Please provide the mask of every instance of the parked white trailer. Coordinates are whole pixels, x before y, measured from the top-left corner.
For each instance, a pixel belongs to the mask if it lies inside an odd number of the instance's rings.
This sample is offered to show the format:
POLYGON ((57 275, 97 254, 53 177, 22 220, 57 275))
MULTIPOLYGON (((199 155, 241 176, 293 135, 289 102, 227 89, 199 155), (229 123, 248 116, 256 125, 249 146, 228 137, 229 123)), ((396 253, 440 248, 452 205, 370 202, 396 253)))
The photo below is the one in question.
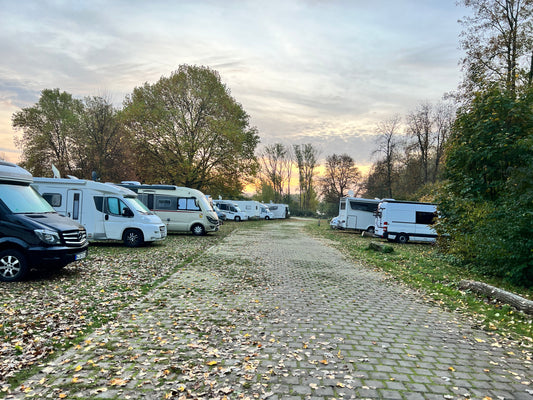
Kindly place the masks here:
POLYGON ((67 216, 83 225, 87 231, 87 237, 88 241, 113 240, 122 240, 126 246, 131 247, 139 246, 144 243, 163 240, 167 235, 166 227, 158 216, 153 213, 138 200, 137 194, 128 189, 112 184, 73 178, 41 178, 35 177, 32 185, 48 202, 58 213, 67 216))
POLYGON ((368 199, 348 196, 340 198, 339 209, 339 213, 336 223, 336 229, 350 229, 360 231, 367 231, 373 233, 375 228, 375 216, 380 200, 376 199, 368 199))
POLYGON ((200 236, 204 235, 208 232, 214 232, 219 230, 219 220, 217 214, 213 209, 209 200, 201 191, 195 189, 170 185, 147 185, 131 182, 124 182, 119 185, 129 189, 137 193, 140 201, 157 215, 159 216, 166 225, 169 232, 190 232, 196 236, 200 236))
POLYGON ((272 202, 267 204, 267 205, 269 209, 273 214, 273 218, 278 219, 290 218, 290 213, 289 206, 286 204, 280 204, 272 203, 272 202))
POLYGON ((273 214, 272 214, 266 205, 254 200, 232 200, 232 202, 236 204, 243 212, 247 214, 250 219, 252 218, 263 219, 268 220, 273 218, 273 214))
POLYGON ((409 241, 434 242, 437 238, 437 234, 433 226, 437 218, 437 208, 435 204, 428 203, 387 200, 381 202, 378 206, 375 222, 375 234, 390 241, 396 241, 400 243, 406 243, 409 241))
POLYGON ((233 220, 237 222, 247 220, 249 219, 248 215, 244 212, 231 200, 224 200, 220 199, 218 200, 213 200, 213 202, 226 216, 227 220, 233 220))

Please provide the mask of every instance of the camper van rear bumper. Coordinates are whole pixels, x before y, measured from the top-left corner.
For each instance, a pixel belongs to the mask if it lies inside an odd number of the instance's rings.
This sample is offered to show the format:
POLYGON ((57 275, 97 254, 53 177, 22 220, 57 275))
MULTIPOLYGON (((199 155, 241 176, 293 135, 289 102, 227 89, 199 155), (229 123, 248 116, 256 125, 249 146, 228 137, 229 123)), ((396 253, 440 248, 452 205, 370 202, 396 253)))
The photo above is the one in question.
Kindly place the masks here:
POLYGON ((31 247, 27 249, 27 255, 29 264, 35 267, 41 267, 63 265, 85 258, 87 255, 88 244, 84 246, 75 248, 69 247, 31 247))

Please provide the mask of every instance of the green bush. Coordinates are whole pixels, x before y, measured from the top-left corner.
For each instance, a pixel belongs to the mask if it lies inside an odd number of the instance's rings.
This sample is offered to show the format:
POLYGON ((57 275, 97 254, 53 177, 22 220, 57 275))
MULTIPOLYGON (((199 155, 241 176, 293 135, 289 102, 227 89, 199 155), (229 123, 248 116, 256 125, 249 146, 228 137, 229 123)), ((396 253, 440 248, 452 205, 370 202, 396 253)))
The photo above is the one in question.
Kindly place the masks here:
POLYGON ((444 238, 441 244, 447 252, 460 258, 468 267, 485 274, 504 277, 508 280, 528 286, 533 284, 533 231, 531 225, 533 204, 533 90, 518 97, 495 88, 476 96, 471 103, 459 110, 447 151, 446 182, 442 187, 438 196, 440 219, 437 228, 444 238))

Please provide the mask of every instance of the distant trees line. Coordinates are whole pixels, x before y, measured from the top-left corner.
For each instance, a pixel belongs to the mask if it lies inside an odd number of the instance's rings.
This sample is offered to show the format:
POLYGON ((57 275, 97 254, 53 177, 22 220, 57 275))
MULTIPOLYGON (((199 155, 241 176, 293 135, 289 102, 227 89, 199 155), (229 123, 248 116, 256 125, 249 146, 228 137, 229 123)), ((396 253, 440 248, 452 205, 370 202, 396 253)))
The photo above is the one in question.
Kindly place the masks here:
POLYGON ((183 65, 168 77, 162 77, 158 82, 137 87, 124 101, 122 109, 116 109, 108 98, 95 96, 81 100, 57 89, 44 89, 36 105, 17 111, 12 118, 13 127, 23 132, 15 143, 22 149, 21 164, 36 176, 50 175, 52 163, 64 174, 90 178, 94 171, 101 181, 137 180, 148 183, 166 183, 196 188, 208 193, 219 193, 230 196, 240 194, 249 177, 255 175, 259 166, 255 154, 259 138, 256 128, 250 125, 249 117, 240 104, 233 99, 217 72, 206 67, 183 65))

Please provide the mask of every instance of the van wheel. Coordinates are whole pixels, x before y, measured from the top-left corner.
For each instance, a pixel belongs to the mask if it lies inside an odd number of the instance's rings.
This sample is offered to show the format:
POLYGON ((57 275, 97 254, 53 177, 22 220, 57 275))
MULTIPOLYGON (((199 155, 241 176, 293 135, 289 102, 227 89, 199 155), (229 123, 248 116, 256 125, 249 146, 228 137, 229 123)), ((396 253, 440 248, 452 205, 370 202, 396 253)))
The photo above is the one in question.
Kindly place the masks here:
POLYGON ((201 236, 205 235, 205 228, 200 224, 195 224, 191 229, 193 235, 197 236, 201 236))
POLYGON ((8 249, 0 252, 0 281, 4 281, 9 282, 18 281, 24 278, 28 271, 28 266, 24 255, 16 250, 8 249))
POLYGON ((142 232, 136 229, 127 229, 124 233, 123 238, 124 244, 128 247, 138 247, 144 242, 144 238, 142 232))
POLYGON ((409 239, 408 235, 404 233, 402 233, 397 235, 396 240, 398 243, 403 244, 407 243, 409 239))
POLYGON ((267 216, 266 215, 265 220, 270 220, 270 218, 271 217, 267 216))
POLYGON ((235 216, 234 220, 237 222, 240 222, 241 220, 242 219, 238 216, 235 216))
POLYGON ((372 226, 370 226, 366 231, 371 234, 374 234, 375 230, 376 229, 372 226))

